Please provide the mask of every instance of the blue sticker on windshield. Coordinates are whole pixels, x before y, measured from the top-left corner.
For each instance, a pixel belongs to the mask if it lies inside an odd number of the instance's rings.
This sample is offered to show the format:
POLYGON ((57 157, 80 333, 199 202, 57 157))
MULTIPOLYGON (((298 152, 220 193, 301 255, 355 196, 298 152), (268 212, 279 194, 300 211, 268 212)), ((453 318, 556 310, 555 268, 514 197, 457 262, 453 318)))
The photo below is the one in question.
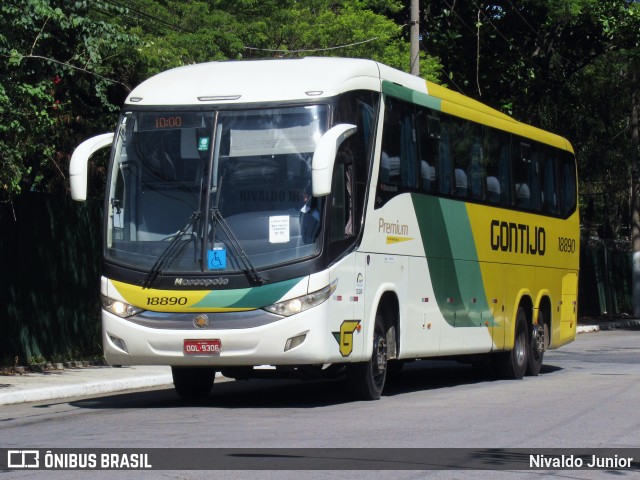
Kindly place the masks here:
POLYGON ((226 249, 222 248, 216 248, 212 250, 208 250, 207 255, 207 264, 209 270, 221 270, 226 269, 227 259, 226 253, 226 249))

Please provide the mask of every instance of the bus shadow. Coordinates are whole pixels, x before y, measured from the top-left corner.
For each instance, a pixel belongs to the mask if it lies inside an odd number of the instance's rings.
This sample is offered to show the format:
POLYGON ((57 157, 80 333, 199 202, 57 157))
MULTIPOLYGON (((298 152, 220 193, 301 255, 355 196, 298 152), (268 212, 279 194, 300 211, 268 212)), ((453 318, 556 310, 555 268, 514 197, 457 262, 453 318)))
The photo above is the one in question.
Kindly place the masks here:
MULTIPOLYGON (((157 409, 199 407, 219 408, 231 410, 253 408, 318 408, 355 402, 342 376, 334 379, 304 381, 300 380, 282 380, 216 381, 209 397, 199 400, 185 400, 178 397, 173 388, 165 388, 143 391, 129 392, 76 400, 68 403, 74 407, 91 409, 157 409)), ((462 387, 474 384, 504 381, 478 371, 470 366, 452 361, 430 361, 410 362, 401 371, 389 376, 382 398, 424 391, 436 391, 440 389, 462 387)), ((562 370, 559 366, 543 365, 540 375, 545 376, 562 370)))
MULTIPOLYGON (((383 394, 390 396, 422 391, 428 391, 446 388, 453 388, 467 385, 508 381, 499 377, 489 369, 475 368, 470 365, 454 361, 438 360, 423 360, 409 363, 397 374, 391 376, 383 394)), ((540 372, 540 376, 559 372, 563 368, 552 365, 543 365, 540 372)))

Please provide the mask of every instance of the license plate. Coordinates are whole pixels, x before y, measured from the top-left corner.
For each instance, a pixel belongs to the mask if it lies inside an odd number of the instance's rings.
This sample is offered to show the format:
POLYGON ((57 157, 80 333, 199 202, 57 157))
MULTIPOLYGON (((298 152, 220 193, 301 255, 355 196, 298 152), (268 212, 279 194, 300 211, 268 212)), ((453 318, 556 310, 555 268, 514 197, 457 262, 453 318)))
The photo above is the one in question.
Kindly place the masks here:
POLYGON ((184 350, 183 350, 185 354, 220 354, 221 350, 221 343, 220 339, 185 339, 184 342, 184 350))

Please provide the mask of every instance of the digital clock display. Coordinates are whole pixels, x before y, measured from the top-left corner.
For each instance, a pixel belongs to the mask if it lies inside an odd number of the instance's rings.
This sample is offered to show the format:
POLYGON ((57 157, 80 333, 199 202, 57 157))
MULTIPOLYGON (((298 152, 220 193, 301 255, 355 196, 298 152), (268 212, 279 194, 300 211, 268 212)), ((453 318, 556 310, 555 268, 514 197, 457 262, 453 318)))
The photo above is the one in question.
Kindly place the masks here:
POLYGON ((138 130, 146 131, 157 130, 179 129, 199 127, 202 125, 202 116, 194 113, 146 113, 139 116, 139 126, 138 130))

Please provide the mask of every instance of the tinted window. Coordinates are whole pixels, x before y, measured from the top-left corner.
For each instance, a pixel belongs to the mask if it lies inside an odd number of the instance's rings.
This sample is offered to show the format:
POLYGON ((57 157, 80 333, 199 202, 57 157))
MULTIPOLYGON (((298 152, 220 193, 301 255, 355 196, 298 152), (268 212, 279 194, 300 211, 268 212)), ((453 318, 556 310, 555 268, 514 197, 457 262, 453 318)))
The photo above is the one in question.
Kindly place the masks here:
POLYGON ((571 154, 547 145, 486 126, 392 98, 387 98, 376 207, 380 206, 399 193, 414 191, 443 196, 452 196, 463 200, 559 216, 568 216, 576 208, 576 186, 575 161, 571 154))

